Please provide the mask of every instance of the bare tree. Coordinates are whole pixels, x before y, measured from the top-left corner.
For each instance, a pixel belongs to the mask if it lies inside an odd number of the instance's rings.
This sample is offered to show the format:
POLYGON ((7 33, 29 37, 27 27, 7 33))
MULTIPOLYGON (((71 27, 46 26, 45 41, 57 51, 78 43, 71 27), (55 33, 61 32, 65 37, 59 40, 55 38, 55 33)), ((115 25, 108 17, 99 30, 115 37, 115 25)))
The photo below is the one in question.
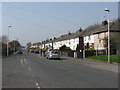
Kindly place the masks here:
POLYGON ((30 48, 32 44, 30 42, 28 43, 27 44, 27 48, 25 49, 30 49, 30 48))
POLYGON ((6 35, 2 35, 1 37, 0 35, 0 42, 5 43, 3 44, 7 44, 8 40, 8 37, 6 35))

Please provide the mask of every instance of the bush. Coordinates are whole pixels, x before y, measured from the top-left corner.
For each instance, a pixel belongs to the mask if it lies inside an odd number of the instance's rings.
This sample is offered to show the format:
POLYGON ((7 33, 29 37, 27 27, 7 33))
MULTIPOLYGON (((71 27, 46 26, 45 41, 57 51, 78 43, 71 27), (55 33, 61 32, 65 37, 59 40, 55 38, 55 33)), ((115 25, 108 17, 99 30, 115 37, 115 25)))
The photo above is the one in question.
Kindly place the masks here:
POLYGON ((66 45, 64 45, 60 47, 59 50, 62 51, 69 51, 72 50, 68 47, 66 47, 66 45))
POLYGON ((96 49, 92 48, 89 48, 84 50, 88 51, 94 51, 96 49))

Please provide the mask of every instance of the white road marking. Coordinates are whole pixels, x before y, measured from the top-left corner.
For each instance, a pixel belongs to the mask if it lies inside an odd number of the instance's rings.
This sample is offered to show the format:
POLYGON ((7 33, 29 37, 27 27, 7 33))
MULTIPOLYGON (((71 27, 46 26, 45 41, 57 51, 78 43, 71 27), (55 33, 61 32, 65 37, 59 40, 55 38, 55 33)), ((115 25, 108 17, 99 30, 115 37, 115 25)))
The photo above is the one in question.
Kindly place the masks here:
POLYGON ((29 71, 31 72, 32 71, 30 67, 28 67, 29 71))
POLYGON ((41 88, 39 86, 36 88, 41 88))
POLYGON ((36 87, 40 89, 40 87, 36 79, 35 78, 34 74, 33 77, 36 87))
POLYGON ((27 65, 27 62, 25 58, 24 57, 24 61, 27 65))
POLYGON ((40 84, 36 83, 36 87, 37 86, 40 84))
MULTIPOLYGON (((40 87, 33 73, 32 74, 32 76, 36 87, 40 90, 40 87)), ((26 64, 28 64, 27 60, 25 58, 22 60, 21 58, 21 63, 23 63, 23 60, 26 64)), ((31 66, 27 65, 29 71, 32 72, 31 68, 29 67, 31 66)))
POLYGON ((23 67, 23 60, 21 58, 21 64, 23 67))
POLYGON ((40 88, 39 84, 37 83, 36 82, 36 87, 39 88, 40 88))

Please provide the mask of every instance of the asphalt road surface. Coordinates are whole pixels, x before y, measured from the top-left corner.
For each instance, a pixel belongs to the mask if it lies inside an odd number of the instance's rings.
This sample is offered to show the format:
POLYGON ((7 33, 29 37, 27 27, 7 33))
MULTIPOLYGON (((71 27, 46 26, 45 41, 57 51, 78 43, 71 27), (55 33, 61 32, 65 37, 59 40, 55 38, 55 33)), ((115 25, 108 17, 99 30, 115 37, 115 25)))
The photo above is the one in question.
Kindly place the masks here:
POLYGON ((61 57, 61 59, 59 60, 49 60, 36 54, 30 53, 25 53, 22 55, 13 55, 7 58, 4 58, 2 61, 2 71, 3 69, 2 78, 2 84, 3 88, 45 88, 118 88, 118 73, 111 70, 109 70, 102 68, 102 63, 98 62, 97 63, 95 62, 90 61, 78 60, 71 58, 67 58, 61 57), (96 67, 93 67, 90 66, 93 64, 93 66, 95 66, 96 64, 96 67), (99 68, 97 68, 97 66, 98 64, 99 68), (100 64, 101 65, 101 69, 100 66, 100 64))

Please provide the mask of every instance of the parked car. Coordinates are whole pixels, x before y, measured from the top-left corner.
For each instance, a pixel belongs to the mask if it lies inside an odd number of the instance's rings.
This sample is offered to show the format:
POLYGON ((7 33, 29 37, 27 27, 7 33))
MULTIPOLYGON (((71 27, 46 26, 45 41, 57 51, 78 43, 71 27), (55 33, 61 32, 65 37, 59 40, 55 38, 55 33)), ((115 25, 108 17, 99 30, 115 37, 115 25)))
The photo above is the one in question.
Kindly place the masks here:
POLYGON ((46 49, 45 56, 47 56, 48 55, 51 50, 52 52, 52 49, 48 49, 47 51, 46 49))
POLYGON ((59 59, 60 57, 60 52, 55 50, 51 50, 46 54, 46 58, 49 59, 54 59, 52 58, 59 59))
POLYGON ((29 52, 34 53, 34 49, 30 49, 29 52))
POLYGON ((34 52, 35 53, 39 54, 39 50, 37 49, 35 49, 34 52))
POLYGON ((22 50, 18 50, 14 53, 17 54, 23 54, 22 50))
POLYGON ((26 50, 27 54, 29 51, 30 50, 26 50))

